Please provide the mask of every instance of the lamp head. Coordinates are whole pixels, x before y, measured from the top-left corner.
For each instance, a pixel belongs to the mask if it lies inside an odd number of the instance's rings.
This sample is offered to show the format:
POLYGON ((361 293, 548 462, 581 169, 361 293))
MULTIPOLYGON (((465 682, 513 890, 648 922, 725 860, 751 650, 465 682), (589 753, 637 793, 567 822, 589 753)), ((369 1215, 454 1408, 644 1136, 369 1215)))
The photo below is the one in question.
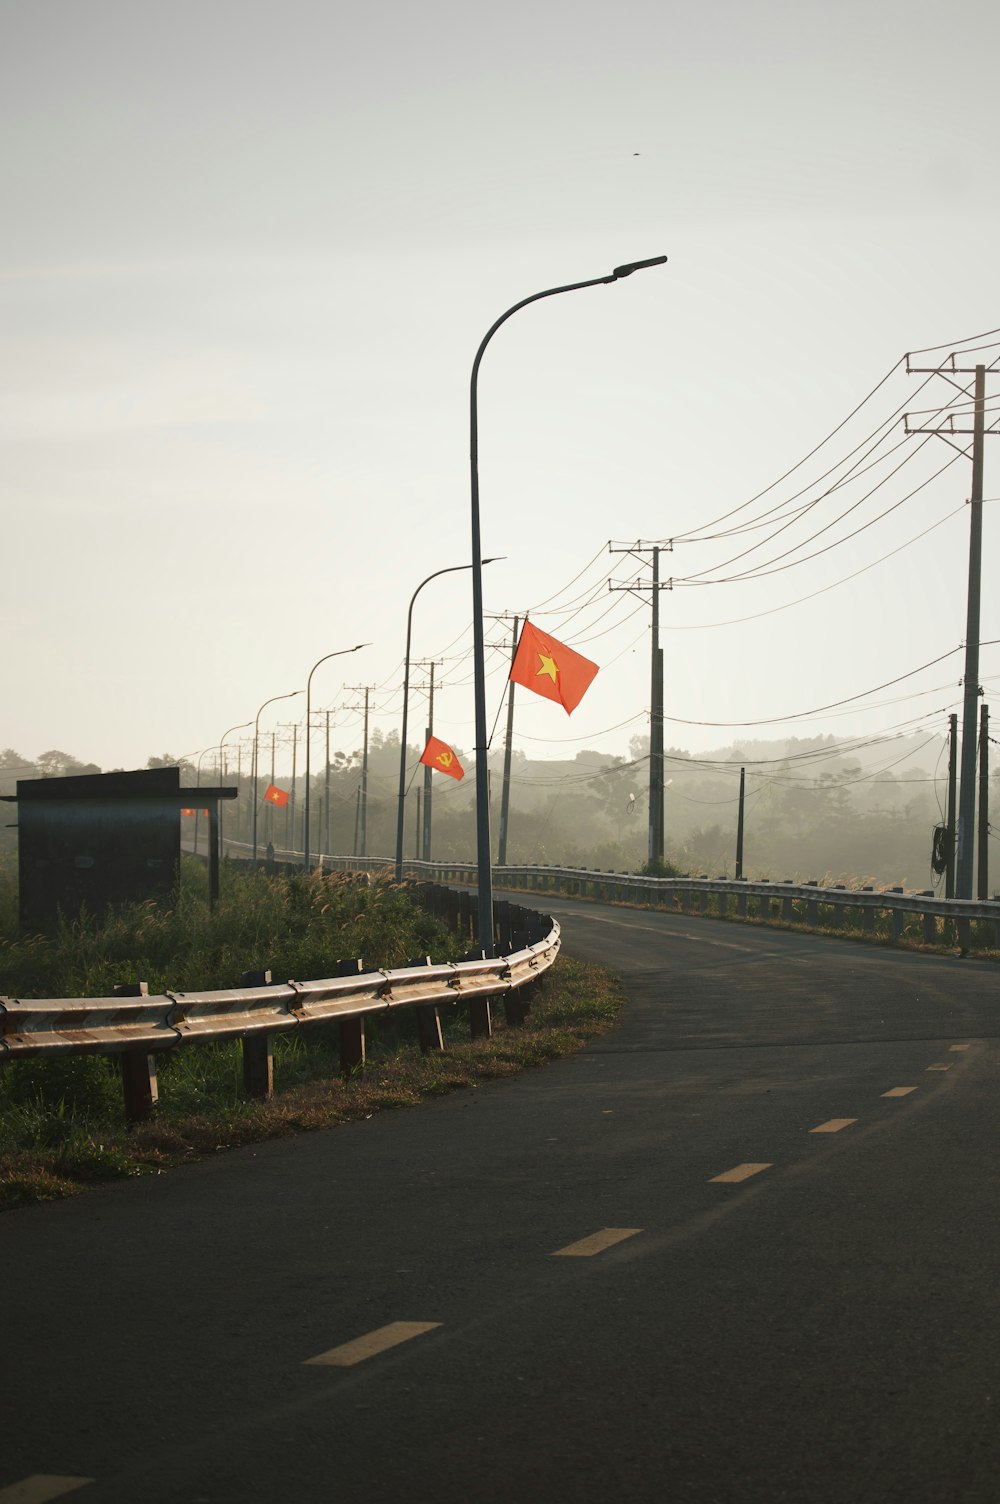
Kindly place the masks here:
POLYGON ((613 280, 621 280, 638 270, 659 265, 666 263, 668 259, 666 255, 656 257, 625 264, 614 268, 612 275, 613 280))

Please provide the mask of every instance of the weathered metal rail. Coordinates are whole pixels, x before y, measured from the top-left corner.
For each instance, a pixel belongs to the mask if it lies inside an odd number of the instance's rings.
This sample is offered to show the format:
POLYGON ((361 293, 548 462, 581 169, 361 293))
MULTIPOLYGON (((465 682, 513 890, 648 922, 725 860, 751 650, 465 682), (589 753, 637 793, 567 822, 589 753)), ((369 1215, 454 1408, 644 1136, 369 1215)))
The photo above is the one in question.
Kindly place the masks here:
MULTIPOLYGON (((967 900, 938 898, 932 891, 907 892, 900 888, 881 890, 872 888, 822 887, 816 882, 769 882, 700 877, 659 878, 597 870, 528 865, 510 865, 493 869, 495 886, 544 894, 561 894, 643 906, 675 901, 680 908, 743 918, 772 919, 816 927, 841 928, 850 909, 860 911, 862 931, 874 931, 878 914, 888 914, 891 938, 902 939, 907 915, 921 919, 923 941, 932 944, 942 939, 941 921, 953 922, 958 946, 971 949, 971 928, 974 921, 992 926, 992 948, 1000 948, 1000 900, 967 900)), ((404 863, 405 875, 449 883, 476 883, 476 869, 474 863, 422 862, 414 860, 404 863)), ((348 858, 324 856, 325 870, 382 871, 391 863, 385 858, 348 858)), ((295 852, 275 853, 283 861, 296 861, 295 852)))
POLYGON ((340 1030, 340 1068, 347 1075, 363 1067, 365 1059, 365 1021, 403 1009, 416 1009, 421 1046, 425 1051, 443 1049, 439 1008, 466 1005, 473 1038, 491 1033, 490 1000, 503 998, 508 1023, 524 1022, 530 986, 552 965, 560 949, 560 926, 549 916, 518 909, 507 938, 515 943, 506 955, 433 965, 430 961, 401 968, 363 970, 360 960, 337 967, 342 974, 319 980, 271 983, 269 973, 245 972, 241 989, 203 992, 170 991, 150 997, 141 983, 122 987, 114 997, 89 999, 38 999, 0 998, 0 1064, 23 1058, 76 1054, 122 1055, 126 1118, 132 1122, 146 1117, 157 1098, 156 1055, 205 1041, 242 1038, 247 1094, 266 1098, 273 1091, 272 1044, 276 1034, 335 1023, 340 1030))

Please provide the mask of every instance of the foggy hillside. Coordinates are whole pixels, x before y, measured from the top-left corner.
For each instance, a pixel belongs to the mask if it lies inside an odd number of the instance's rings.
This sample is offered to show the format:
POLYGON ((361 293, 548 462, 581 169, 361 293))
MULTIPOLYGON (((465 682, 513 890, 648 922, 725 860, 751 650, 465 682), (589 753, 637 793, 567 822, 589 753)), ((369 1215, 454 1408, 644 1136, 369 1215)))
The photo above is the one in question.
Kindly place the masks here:
MULTIPOLYGON (((744 872, 747 877, 814 878, 931 888, 937 881, 929 867, 933 828, 942 821, 947 793, 947 746, 944 737, 851 737, 839 735, 745 742, 695 757, 678 747, 666 754, 666 848, 668 862, 684 873, 730 876, 734 869, 740 767, 746 770, 744 872)), ((565 761, 534 760, 517 748, 512 754, 508 860, 639 870, 647 852, 648 740, 636 737, 621 757, 585 750, 565 761)), ((325 767, 313 761, 311 849, 339 853, 358 852, 364 824, 367 854, 391 856, 395 848, 399 733, 374 730, 370 744, 365 822, 360 801, 362 749, 334 754, 329 773, 329 810, 325 767)), ((474 856, 474 781, 435 777, 431 809, 433 855, 468 860, 474 856)), ((293 774, 279 752, 275 779, 291 795, 287 809, 258 808, 260 846, 272 838, 276 848, 301 847, 304 785, 300 765, 293 774)), ((0 754, 0 793, 13 794, 17 779, 101 771, 57 750, 31 760, 8 748, 0 754)), ((240 799, 224 811, 227 837, 249 841, 253 830, 250 756, 233 748, 225 782, 240 785, 240 799)), ((405 833, 405 854, 416 855, 418 793, 424 782, 416 745, 409 749, 405 833)), ((496 853, 503 770, 502 751, 490 757, 492 825, 496 853)), ((10 805, 1 840, 6 850, 16 847, 16 806, 10 805)), ((182 762, 182 781, 194 787, 198 771, 182 762)), ((168 753, 148 759, 151 767, 175 761, 168 753)), ((467 749, 455 747, 468 772, 473 760, 467 749)), ((201 777, 214 783, 218 772, 209 765, 201 777)), ((261 762, 261 795, 271 772, 261 762)), ((991 796, 1000 795, 994 775, 991 796)))

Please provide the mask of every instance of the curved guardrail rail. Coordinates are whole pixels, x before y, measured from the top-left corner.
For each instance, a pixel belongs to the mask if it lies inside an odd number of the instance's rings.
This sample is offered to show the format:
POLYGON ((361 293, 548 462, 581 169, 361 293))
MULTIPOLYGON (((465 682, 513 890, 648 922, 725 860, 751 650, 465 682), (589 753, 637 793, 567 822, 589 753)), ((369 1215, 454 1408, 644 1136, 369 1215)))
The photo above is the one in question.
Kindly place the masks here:
POLYGON ((443 1049, 438 1008, 466 1004, 473 1038, 491 1033, 490 1000, 503 997, 508 1023, 522 1023, 528 1009, 527 990, 556 959, 561 946, 560 927, 550 916, 524 912, 518 948, 506 955, 433 965, 430 961, 401 968, 363 971, 359 961, 344 975, 310 981, 271 984, 269 973, 245 973, 241 989, 199 992, 171 991, 149 997, 143 983, 122 987, 114 997, 87 999, 38 999, 0 998, 0 1063, 28 1057, 93 1053, 122 1055, 126 1118, 132 1122, 147 1116, 157 1097, 155 1056, 196 1042, 242 1038, 247 1093, 267 1098, 273 1090, 272 1044, 275 1034, 333 1022, 340 1027, 340 1069, 347 1075, 365 1065, 365 1018, 416 1008, 421 1046, 425 1051, 443 1049))
MULTIPOLYGON (((863 930, 874 930, 877 913, 890 914, 892 938, 901 939, 907 914, 922 918, 924 941, 934 943, 941 938, 937 923, 943 919, 955 922, 959 946, 970 949, 972 922, 992 923, 994 944, 1000 949, 1000 898, 973 900, 939 898, 930 890, 909 893, 900 887, 879 890, 872 888, 820 887, 818 882, 771 882, 699 877, 656 878, 627 873, 533 865, 494 867, 495 886, 545 893, 559 893, 641 905, 676 897, 680 906, 708 913, 714 898, 716 914, 728 915, 730 898, 736 900, 732 912, 741 918, 778 919, 791 924, 801 917, 792 906, 805 906, 804 923, 840 928, 849 909, 861 910, 863 930), (777 901, 782 906, 776 916, 771 906, 777 901), (829 911, 821 917, 821 906, 829 911)), ((475 864, 409 860, 403 865, 406 876, 475 885, 475 864)), ((326 856, 322 859, 325 870, 382 871, 393 864, 388 858, 350 858, 326 856)), ((285 862, 301 861, 301 854, 280 851, 275 858, 285 862)))

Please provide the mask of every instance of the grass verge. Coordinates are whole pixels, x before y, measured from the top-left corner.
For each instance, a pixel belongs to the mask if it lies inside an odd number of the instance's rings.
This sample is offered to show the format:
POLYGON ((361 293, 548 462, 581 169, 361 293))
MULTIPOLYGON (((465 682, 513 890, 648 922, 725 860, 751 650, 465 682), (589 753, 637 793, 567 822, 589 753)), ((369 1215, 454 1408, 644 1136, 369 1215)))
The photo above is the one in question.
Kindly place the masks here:
POLYGON ((496 1004, 492 1039, 471 1041, 463 1037, 464 1011, 456 1010, 447 1023, 445 1054, 423 1056, 415 1045, 372 1033, 367 1070, 344 1082, 337 1074, 335 1041, 328 1037, 310 1042, 276 1040, 276 1094, 269 1102, 240 1099, 239 1045, 235 1042, 197 1048, 162 1059, 175 1076, 152 1121, 130 1131, 120 1124, 120 1090, 114 1076, 114 1063, 102 1057, 70 1057, 46 1063, 49 1106, 33 1095, 27 1076, 18 1103, 9 1103, 0 1122, 0 1210, 72 1196, 96 1181, 160 1173, 219 1151, 366 1118, 386 1109, 417 1106, 423 1099, 469 1088, 569 1055, 614 1025, 625 997, 610 972, 562 956, 538 984, 525 1025, 507 1029, 502 1008, 496 1004), (63 1092, 55 1108, 51 1107, 51 1065, 64 1070, 63 1092))

